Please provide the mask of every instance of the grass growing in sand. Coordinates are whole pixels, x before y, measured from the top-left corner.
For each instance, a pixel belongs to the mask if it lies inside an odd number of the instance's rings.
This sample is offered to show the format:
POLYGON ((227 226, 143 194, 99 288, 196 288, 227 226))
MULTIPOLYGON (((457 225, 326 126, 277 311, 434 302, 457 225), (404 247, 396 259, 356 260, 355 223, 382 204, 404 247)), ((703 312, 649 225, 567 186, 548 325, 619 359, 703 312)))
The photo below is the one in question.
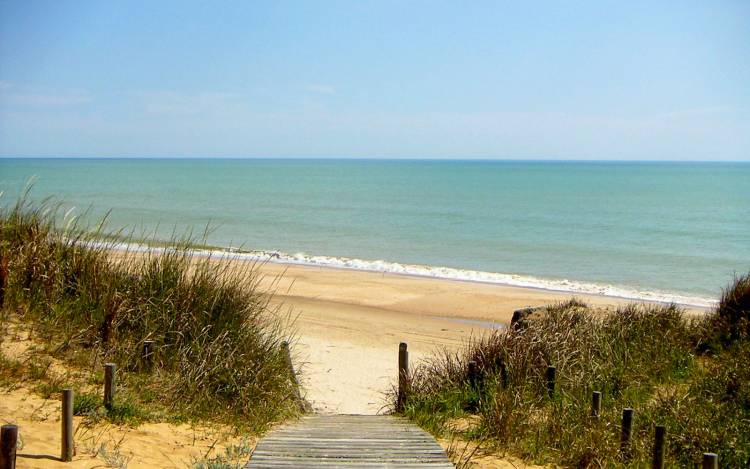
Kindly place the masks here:
POLYGON ((270 423, 297 413, 297 405, 280 345, 287 337, 278 316, 269 306, 270 297, 257 289, 258 276, 252 264, 239 272, 207 258, 191 258, 188 241, 157 255, 125 253, 113 260, 106 243, 89 243, 102 238, 96 233, 87 235, 73 222, 65 221, 54 203, 33 204, 23 197, 14 205, 0 210, 0 275, 2 282, 2 318, 5 328, 11 321, 26 325, 43 348, 35 357, 59 360, 78 372, 52 377, 42 361, 17 363, 4 357, 2 382, 8 384, 23 377, 38 382, 37 391, 50 397, 66 386, 76 390, 75 413, 118 423, 136 423, 148 420, 211 420, 225 422, 252 431, 262 431, 270 423), (118 367, 118 386, 116 404, 110 411, 101 406, 102 365, 113 361, 118 367), (147 371, 139 359, 145 339, 155 341, 154 367, 147 371))
POLYGON ((750 467, 750 320, 750 276, 739 278, 725 293, 716 312, 704 319, 689 318, 676 306, 627 306, 611 312, 597 311, 576 300, 548 307, 522 322, 520 327, 498 332, 475 341, 457 354, 446 353, 418 366, 412 373, 411 390, 403 414, 439 435, 473 441, 494 452, 504 452, 536 463, 555 463, 570 467, 641 467, 650 465, 655 425, 666 425, 667 436, 666 461, 681 467, 696 466, 705 452, 717 452, 722 467, 750 467), (624 458, 620 451, 621 417, 624 407, 635 409, 634 428, 629 455, 624 458), (557 368, 557 391, 549 397, 546 387, 546 370, 550 364, 557 368), (603 393, 602 412, 599 418, 591 418, 592 391, 603 393), (477 363, 480 379, 471 385, 468 369, 469 360, 477 363))

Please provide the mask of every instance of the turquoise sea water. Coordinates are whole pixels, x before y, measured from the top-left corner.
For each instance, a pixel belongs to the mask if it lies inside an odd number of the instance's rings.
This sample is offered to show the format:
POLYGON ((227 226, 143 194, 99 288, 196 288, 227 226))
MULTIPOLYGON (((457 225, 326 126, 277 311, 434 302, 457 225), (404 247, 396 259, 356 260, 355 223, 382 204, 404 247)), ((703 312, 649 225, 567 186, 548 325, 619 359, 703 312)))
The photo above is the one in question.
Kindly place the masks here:
POLYGON ((594 291, 632 297, 672 299, 701 305, 715 298, 735 273, 750 271, 750 163, 637 163, 319 160, 24 159, 0 159, 0 189, 5 191, 2 204, 12 202, 30 177, 35 177, 32 199, 55 195, 96 219, 111 210, 109 226, 154 232, 166 240, 175 230, 201 232, 208 223, 213 227, 207 242, 222 246, 240 246, 249 250, 278 251, 285 260, 538 286, 577 291, 594 291))

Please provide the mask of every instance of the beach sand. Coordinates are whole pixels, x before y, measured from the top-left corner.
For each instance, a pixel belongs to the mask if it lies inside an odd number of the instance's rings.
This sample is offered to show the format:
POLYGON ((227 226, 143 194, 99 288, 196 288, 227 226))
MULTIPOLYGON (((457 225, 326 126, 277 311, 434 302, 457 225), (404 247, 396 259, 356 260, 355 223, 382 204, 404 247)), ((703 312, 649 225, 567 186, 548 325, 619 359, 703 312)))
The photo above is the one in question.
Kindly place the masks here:
MULTIPOLYGON (((590 295, 575 295, 538 289, 322 267, 267 263, 258 267, 265 278, 260 285, 275 291, 274 302, 283 305, 281 311, 291 310, 295 320, 296 339, 292 345, 295 365, 301 369, 301 381, 307 397, 317 412, 370 414, 385 411, 386 395, 397 377, 397 354, 399 341, 408 343, 411 366, 440 349, 454 351, 473 337, 477 337, 509 324, 515 309, 564 301, 574 296, 594 306, 613 307, 631 301, 618 298, 590 295)), ((701 314, 701 310, 691 309, 691 313, 701 314)))
MULTIPOLYGON (((61 462, 61 402, 58 394, 45 399, 35 389, 39 383, 29 380, 15 383, 0 390, 0 424, 12 423, 19 426, 19 437, 16 462, 19 469, 127 467, 131 469, 144 468, 190 468, 193 461, 224 454, 228 446, 243 445, 253 447, 256 439, 248 439, 237 436, 232 428, 218 425, 193 425, 162 422, 141 424, 136 427, 110 424, 103 420, 85 422, 83 417, 74 417, 74 437, 75 453, 72 462, 61 462)), ((50 360, 47 376, 66 381, 71 377, 81 379, 78 372, 67 368, 63 363, 40 352, 44 345, 29 333, 28 327, 12 320, 7 326, 0 348, 0 352, 5 358, 25 363, 40 364, 40 355, 50 360)), ((91 387, 87 392, 97 392, 96 387, 91 387)))

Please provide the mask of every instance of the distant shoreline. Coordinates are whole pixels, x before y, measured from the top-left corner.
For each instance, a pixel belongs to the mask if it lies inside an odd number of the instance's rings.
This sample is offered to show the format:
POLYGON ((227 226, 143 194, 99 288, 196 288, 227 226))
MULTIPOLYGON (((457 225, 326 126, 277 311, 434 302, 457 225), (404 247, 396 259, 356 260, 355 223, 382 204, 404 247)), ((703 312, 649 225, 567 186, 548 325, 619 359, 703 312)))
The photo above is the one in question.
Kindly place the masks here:
MULTIPOLYGON (((293 255, 277 251, 248 251, 232 248, 214 246, 196 247, 188 249, 195 256, 222 259, 332 269, 419 278, 465 282, 534 290, 557 294, 595 296, 617 300, 662 304, 671 304, 701 310, 710 310, 718 301, 714 299, 688 296, 666 292, 629 290, 623 287, 565 280, 549 280, 529 276, 410 264, 382 261, 373 261, 349 258, 300 254, 293 255)), ((111 241, 104 241, 92 243, 99 246, 120 251, 159 252, 172 248, 168 243, 157 245, 111 241)))
POLYGON ((380 162, 454 162, 469 163, 473 162, 482 163, 534 163, 547 164, 551 163, 570 164, 687 164, 714 165, 750 165, 750 160, 694 160, 662 159, 606 159, 546 158, 523 159, 498 157, 478 158, 466 158, 448 157, 444 158, 426 157, 383 158, 377 157, 274 157, 252 156, 220 157, 198 156, 70 156, 0 155, 0 159, 12 160, 123 160, 146 161, 150 160, 185 161, 238 161, 236 160, 287 162, 312 162, 319 161, 344 162, 348 161, 357 162, 367 161, 380 162))

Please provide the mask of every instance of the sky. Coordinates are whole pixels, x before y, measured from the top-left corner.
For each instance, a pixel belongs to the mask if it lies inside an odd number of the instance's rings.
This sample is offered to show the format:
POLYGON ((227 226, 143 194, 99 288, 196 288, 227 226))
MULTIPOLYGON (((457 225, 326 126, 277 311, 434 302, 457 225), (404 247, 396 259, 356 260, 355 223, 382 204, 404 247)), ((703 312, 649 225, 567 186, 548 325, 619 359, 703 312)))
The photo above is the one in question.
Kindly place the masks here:
POLYGON ((0 156, 61 157, 276 157, 660 160, 750 160, 750 1, 452 1, 172 1, 0 0, 0 156))

